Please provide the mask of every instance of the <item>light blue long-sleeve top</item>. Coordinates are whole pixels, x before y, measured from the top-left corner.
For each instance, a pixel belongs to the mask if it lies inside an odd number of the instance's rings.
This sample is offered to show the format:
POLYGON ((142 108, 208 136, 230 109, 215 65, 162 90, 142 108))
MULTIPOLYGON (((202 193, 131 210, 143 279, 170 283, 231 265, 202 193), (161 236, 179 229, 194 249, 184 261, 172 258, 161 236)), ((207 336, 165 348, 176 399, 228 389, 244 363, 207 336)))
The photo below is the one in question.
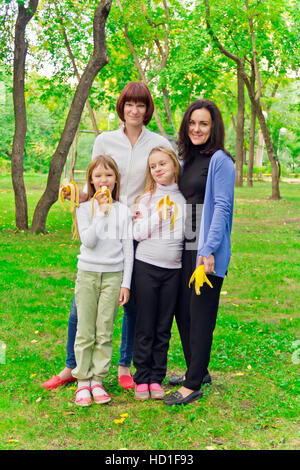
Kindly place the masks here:
POLYGON ((218 150, 212 156, 210 161, 205 192, 204 203, 200 228, 197 256, 197 260, 200 255, 207 257, 212 253, 215 258, 215 276, 224 277, 227 271, 231 256, 231 241, 230 236, 232 227, 234 196, 235 172, 234 164, 231 158, 222 150, 218 150))

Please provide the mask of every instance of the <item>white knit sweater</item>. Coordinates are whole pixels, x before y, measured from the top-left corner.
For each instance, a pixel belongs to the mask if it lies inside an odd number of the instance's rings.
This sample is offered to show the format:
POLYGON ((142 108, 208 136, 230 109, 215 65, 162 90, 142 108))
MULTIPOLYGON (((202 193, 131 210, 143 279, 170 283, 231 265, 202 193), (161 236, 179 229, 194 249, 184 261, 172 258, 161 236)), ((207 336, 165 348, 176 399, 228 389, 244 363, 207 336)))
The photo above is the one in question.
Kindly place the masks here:
POLYGON ((132 221, 130 211, 125 205, 118 202, 114 202, 108 215, 103 214, 99 209, 98 201, 94 201, 94 214, 92 217, 92 201, 89 200, 76 209, 76 214, 79 233, 81 241, 80 253, 78 256, 78 261, 77 268, 84 271, 99 272, 114 272, 123 271, 123 278, 121 286, 130 288, 131 278, 133 263, 132 221))

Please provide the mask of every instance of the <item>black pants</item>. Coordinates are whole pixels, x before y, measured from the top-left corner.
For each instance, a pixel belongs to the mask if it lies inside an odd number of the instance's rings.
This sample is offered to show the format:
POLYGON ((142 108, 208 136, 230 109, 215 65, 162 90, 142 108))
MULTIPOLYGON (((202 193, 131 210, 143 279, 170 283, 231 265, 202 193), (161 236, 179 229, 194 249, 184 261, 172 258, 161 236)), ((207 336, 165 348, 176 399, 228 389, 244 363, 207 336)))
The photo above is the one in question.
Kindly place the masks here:
POLYGON ((215 327, 223 278, 217 276, 207 275, 213 286, 213 289, 206 284, 201 288, 201 295, 196 295, 193 282, 190 289, 188 286, 190 278, 195 268, 197 251, 191 250, 184 250, 182 262, 182 273, 180 281, 180 288, 175 313, 176 320, 181 339, 182 345, 187 367, 186 377, 184 386, 193 390, 200 389, 203 377, 207 374, 213 337, 213 332, 215 327))
POLYGON ((180 276, 180 269, 168 269, 159 267, 135 260, 133 280, 134 284, 135 300, 137 312, 135 343, 133 361, 136 371, 134 378, 135 384, 148 383, 161 383, 165 377, 167 368, 167 355, 176 300, 180 276))

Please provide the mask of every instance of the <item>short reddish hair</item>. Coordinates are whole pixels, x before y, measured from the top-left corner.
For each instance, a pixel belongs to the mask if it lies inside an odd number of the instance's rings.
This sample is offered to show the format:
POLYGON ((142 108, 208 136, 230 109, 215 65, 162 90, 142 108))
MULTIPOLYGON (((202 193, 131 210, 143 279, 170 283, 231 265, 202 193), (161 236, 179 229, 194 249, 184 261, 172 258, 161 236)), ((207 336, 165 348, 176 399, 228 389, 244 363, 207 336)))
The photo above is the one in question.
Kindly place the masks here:
POLYGON ((144 124, 147 125, 150 121, 152 117, 154 110, 154 103, 152 97, 148 88, 146 84, 142 82, 130 82, 125 86, 120 95, 117 102, 116 106, 116 110, 120 118, 124 123, 124 106, 126 102, 130 101, 137 102, 143 102, 146 106, 146 113, 144 119, 144 124))

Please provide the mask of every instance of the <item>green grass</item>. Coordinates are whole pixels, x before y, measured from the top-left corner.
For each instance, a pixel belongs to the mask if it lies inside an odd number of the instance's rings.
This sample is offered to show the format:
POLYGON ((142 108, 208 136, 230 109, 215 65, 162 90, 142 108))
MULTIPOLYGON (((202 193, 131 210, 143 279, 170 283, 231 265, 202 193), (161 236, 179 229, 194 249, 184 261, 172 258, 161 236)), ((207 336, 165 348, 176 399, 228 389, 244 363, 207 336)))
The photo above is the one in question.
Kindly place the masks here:
MULTIPOLYGON (((299 185, 281 184, 282 199, 276 202, 269 199, 270 184, 256 183, 253 189, 237 188, 233 234, 233 255, 228 277, 224 282, 210 365, 213 384, 204 388, 204 396, 200 401, 184 407, 167 407, 161 402, 135 402, 132 391, 120 391, 117 382, 118 349, 120 344, 122 313, 118 314, 114 335, 114 350, 111 371, 105 385, 112 396, 111 404, 81 409, 74 404, 74 385, 49 392, 40 388, 40 383, 60 371, 64 365, 68 315, 73 295, 76 261, 79 244, 70 240, 71 218, 56 203, 50 212, 47 226, 48 236, 14 231, 14 200, 9 177, 0 177, 1 211, 0 215, 1 303, 0 338, 7 346, 5 364, 0 364, 0 449, 175 449, 295 449, 299 447, 299 437, 296 432, 299 413, 296 376, 299 345, 295 345, 299 323, 300 278, 299 185), (129 413, 123 425, 113 422, 122 413, 129 413)), ((174 323, 169 354, 168 376, 184 371, 184 362, 176 325, 174 323)), ((26 179, 30 218, 46 180, 45 176, 27 175, 26 179)), ((166 379, 165 388, 170 389, 166 379)))

